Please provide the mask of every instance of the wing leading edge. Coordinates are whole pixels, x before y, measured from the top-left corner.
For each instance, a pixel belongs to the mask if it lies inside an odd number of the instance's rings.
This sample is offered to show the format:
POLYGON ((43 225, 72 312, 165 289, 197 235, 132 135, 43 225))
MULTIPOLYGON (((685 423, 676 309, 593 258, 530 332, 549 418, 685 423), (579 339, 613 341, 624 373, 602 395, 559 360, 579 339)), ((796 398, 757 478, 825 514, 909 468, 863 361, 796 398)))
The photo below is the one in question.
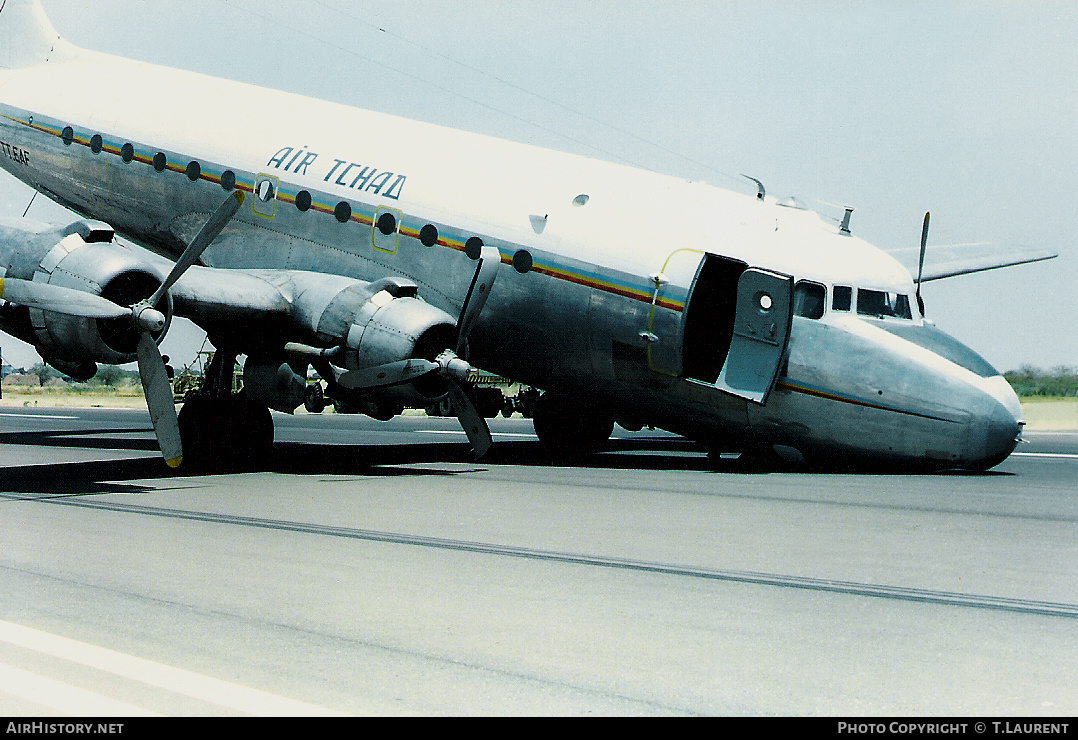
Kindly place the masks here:
POLYGON ((925 266, 921 282, 927 282, 962 275, 1014 266, 1048 260, 1057 257, 1059 253, 1041 252, 1039 253, 1028 253, 1006 257, 986 257, 954 260, 925 266))

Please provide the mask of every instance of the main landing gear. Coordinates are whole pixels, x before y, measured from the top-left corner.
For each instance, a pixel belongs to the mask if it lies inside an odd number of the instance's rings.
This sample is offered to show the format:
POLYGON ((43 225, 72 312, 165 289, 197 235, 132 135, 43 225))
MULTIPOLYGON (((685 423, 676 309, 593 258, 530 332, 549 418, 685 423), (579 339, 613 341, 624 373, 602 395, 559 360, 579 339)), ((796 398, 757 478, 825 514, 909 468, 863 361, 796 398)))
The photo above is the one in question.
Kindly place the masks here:
POLYGON ((613 431, 615 419, 610 413, 589 403, 581 398, 555 391, 547 391, 540 396, 534 405, 534 429, 544 454, 554 460, 570 460, 600 451, 613 431))
POLYGON ((206 372, 203 387, 188 394, 179 413, 178 421, 184 454, 183 469, 248 467, 264 461, 272 451, 274 432, 272 418, 268 408, 247 398, 243 391, 232 393, 236 353, 219 350, 215 354, 206 372))

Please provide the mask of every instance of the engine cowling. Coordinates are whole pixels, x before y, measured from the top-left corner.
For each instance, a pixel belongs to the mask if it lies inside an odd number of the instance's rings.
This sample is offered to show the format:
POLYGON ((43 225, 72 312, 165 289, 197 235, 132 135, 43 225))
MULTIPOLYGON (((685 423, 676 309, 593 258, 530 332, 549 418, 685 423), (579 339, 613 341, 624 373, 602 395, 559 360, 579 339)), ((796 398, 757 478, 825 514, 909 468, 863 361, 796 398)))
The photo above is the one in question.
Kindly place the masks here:
MULTIPOLYGON (((12 276, 74 289, 100 296, 122 306, 130 306, 150 296, 163 281, 164 276, 133 250, 112 241, 113 233, 108 225, 86 221, 74 223, 66 229, 63 238, 49 249, 34 268, 32 275, 12 276)), ((22 338, 29 338, 44 358, 65 372, 74 369, 84 377, 94 363, 121 364, 136 360, 140 330, 129 318, 97 319, 72 316, 30 307, 22 314, 25 325, 16 333, 22 338)), ((166 318, 164 327, 152 334, 157 341, 168 329, 173 314, 171 298, 165 295, 156 307, 166 318)))
MULTIPOLYGON (((370 283, 357 282, 338 292, 319 314, 316 331, 320 340, 340 346, 343 350, 333 363, 348 370, 360 370, 410 358, 434 359, 440 352, 454 344, 456 333, 455 319, 444 311, 418 298, 416 284, 400 278, 387 278, 370 283)), ((424 398, 438 397, 446 392, 443 384, 418 382, 416 386, 424 398)), ((398 396, 403 389, 391 393, 398 396)))
MULTIPOLYGON (((347 371, 362 370, 413 358, 433 360, 447 348, 454 345, 457 332, 455 319, 449 314, 417 297, 418 286, 404 278, 392 277, 370 282, 350 280, 312 273, 296 273, 290 277, 286 292, 293 295, 293 317, 318 346, 292 343, 285 349, 293 357, 307 357, 317 362, 328 362, 347 371)), ((388 418, 405 406, 421 407, 446 394, 446 382, 437 376, 426 376, 409 383, 362 391, 334 387, 335 399, 379 418, 388 418)), ((274 409, 295 408, 302 399, 296 390, 300 385, 282 369, 281 359, 260 359, 256 365, 268 364, 264 369, 252 364, 257 379, 250 391, 274 409)), ((319 371, 332 382, 326 367, 319 371)))

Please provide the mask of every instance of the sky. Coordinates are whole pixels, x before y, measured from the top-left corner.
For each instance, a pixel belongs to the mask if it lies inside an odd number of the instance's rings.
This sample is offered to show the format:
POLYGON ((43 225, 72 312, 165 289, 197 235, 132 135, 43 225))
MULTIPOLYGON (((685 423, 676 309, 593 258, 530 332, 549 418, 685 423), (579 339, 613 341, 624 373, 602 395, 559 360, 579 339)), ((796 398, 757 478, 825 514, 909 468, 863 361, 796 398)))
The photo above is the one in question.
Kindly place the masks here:
MULTIPOLYGON (((840 218, 843 206, 853 206, 852 232, 915 267, 924 212, 932 212, 928 262, 963 254, 1038 249, 1060 253, 1051 261, 924 284, 926 315, 1000 368, 1078 366, 1078 6, 1072 2, 846 2, 535 0, 490 1, 186 0, 182 3, 121 0, 42 0, 57 31, 78 46, 617 162, 747 192, 756 190, 740 173, 762 180, 769 194, 797 197, 827 217, 840 218), (986 243, 990 246, 946 248, 953 244, 986 243)), ((162 347, 181 365, 191 360, 202 339, 196 328, 177 321, 162 347)), ((33 191, 0 172, 0 214, 21 215, 33 191)), ((39 361, 31 347, 0 334, 5 360, 20 367, 39 361)), ((74 217, 39 196, 29 212, 35 219, 65 222, 74 217)), ((246 121, 241 110, 207 111, 206 115, 234 117, 237 128, 272 125, 272 121, 246 121)))

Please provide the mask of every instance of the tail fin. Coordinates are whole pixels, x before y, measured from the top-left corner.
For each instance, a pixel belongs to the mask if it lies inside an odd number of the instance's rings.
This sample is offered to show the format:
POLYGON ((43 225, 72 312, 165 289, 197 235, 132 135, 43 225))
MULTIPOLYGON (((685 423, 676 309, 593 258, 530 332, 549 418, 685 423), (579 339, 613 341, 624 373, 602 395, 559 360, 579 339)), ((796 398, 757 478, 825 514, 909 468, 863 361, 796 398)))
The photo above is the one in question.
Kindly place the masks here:
POLYGON ((61 38, 46 16, 39 0, 0 0, 0 65, 0 69, 17 69, 45 62, 60 55, 69 49, 70 45, 61 38))

